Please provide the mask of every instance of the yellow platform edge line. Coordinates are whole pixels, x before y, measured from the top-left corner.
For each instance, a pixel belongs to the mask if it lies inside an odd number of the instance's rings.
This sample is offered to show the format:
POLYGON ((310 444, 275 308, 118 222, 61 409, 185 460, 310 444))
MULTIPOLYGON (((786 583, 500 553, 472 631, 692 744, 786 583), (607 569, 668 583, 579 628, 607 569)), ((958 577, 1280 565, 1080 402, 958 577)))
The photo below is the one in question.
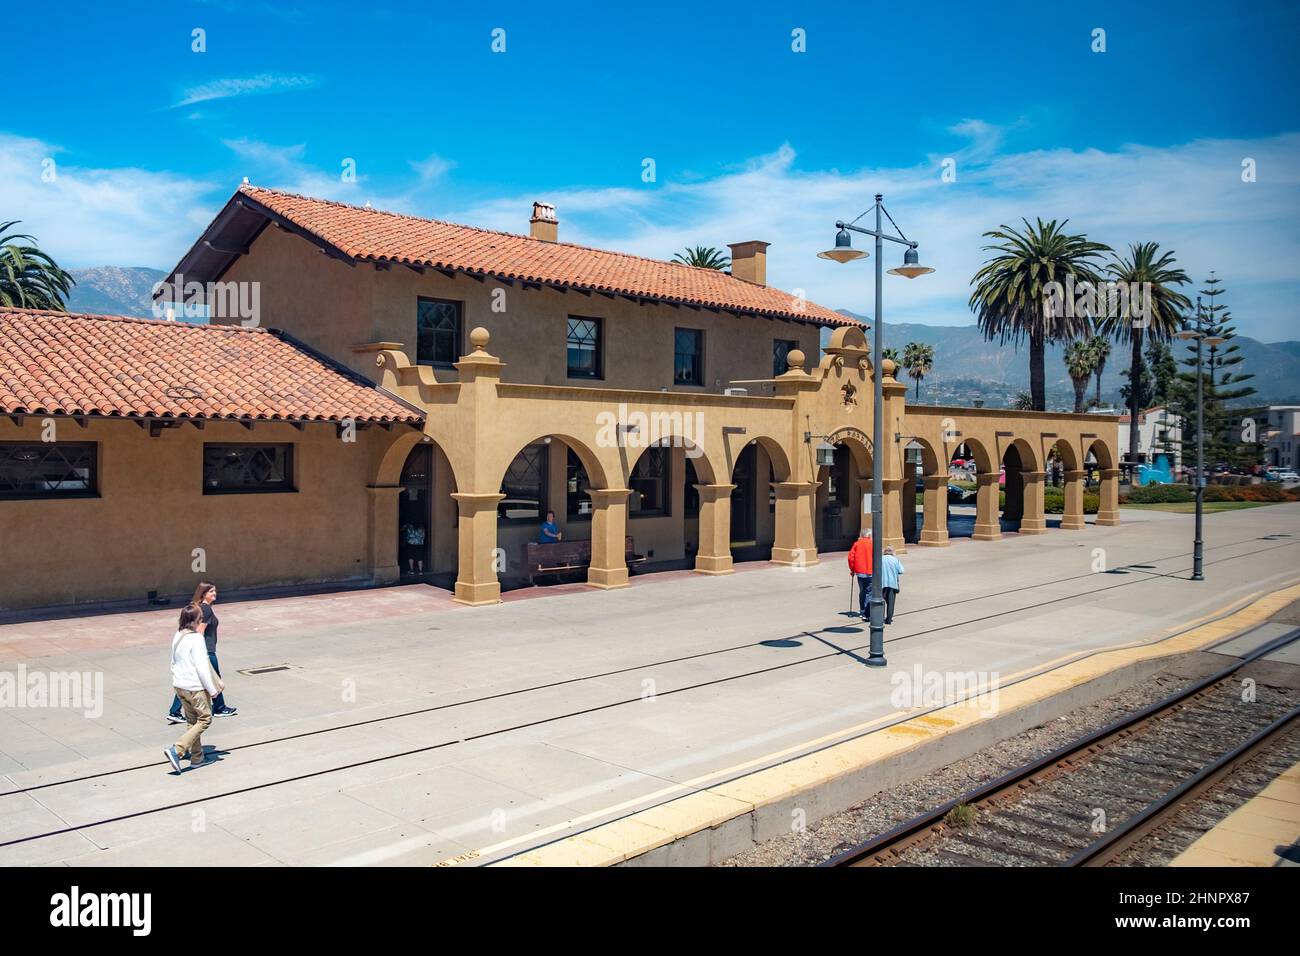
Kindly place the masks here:
MULTIPOLYGON (((792 760, 687 794, 666 803, 492 863, 496 866, 611 866, 722 823, 719 798, 725 798, 737 816, 818 787, 847 774, 860 772, 983 719, 981 709, 969 703, 958 703, 792 760)), ((1256 594, 1230 602, 1215 612, 1191 620, 1209 622, 1156 642, 1101 651, 998 690, 1003 714, 1028 707, 1129 665, 1198 650, 1262 623, 1300 597, 1300 585, 1292 585, 1265 595, 1256 594), (1211 620, 1244 600, 1249 604, 1217 620, 1211 620)), ((471 856, 481 858, 499 848, 488 847, 471 856)), ((772 757, 746 762, 759 765, 772 757)))

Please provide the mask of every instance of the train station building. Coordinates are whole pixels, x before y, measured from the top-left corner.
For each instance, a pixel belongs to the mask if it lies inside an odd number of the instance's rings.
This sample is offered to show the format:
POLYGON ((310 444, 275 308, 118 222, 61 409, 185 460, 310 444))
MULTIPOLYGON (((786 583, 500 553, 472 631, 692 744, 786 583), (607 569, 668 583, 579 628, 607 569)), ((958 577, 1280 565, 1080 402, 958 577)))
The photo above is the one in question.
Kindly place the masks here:
POLYGON ((949 462, 958 455, 976 460, 975 540, 1048 532, 1044 488, 1049 459, 1065 468, 1061 531, 1083 528, 1085 467, 1100 473, 1098 525, 1119 523, 1115 417, 908 405, 892 361, 881 362, 886 444, 877 451, 871 441, 873 375, 863 324, 766 283, 766 241, 735 242, 730 273, 562 243, 554 209, 535 203, 529 234, 514 235, 245 186, 238 190, 174 270, 166 288, 201 290, 211 323, 0 310, 0 611, 187 594, 202 576, 228 590, 429 581, 453 587, 457 602, 480 606, 537 576, 526 556, 549 510, 568 542, 586 542, 579 572, 593 588, 626 587, 632 569, 691 568, 702 574, 727 574, 739 559, 807 567, 869 527, 872 455, 884 455, 884 541, 897 548, 947 545, 949 462))

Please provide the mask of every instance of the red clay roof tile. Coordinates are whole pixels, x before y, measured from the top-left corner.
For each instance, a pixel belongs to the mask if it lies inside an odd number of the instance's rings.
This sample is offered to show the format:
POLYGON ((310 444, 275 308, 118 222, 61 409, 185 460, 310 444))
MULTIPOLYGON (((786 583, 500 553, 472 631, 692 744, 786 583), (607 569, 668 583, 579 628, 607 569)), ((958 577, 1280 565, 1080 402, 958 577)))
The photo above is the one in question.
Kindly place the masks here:
POLYGON ((184 322, 0 308, 0 414, 43 414, 318 421, 339 421, 350 418, 358 423, 421 422, 423 415, 355 374, 332 365, 269 330, 228 325, 198 325, 184 322))
POLYGON ((352 257, 363 261, 390 262, 461 271, 516 280, 551 284, 839 326, 862 324, 844 315, 778 289, 741 280, 724 272, 565 243, 548 241, 308 197, 244 184, 239 191, 288 221, 352 257))

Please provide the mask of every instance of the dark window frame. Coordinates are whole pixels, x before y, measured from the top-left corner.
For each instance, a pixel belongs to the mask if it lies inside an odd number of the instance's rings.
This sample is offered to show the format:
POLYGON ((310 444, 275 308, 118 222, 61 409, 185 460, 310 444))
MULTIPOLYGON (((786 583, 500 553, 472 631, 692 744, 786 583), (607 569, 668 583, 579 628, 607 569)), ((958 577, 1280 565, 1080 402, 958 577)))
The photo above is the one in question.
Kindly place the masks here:
POLYGON ((511 460, 502 478, 500 493, 505 496, 498 505, 499 510, 510 497, 510 492, 506 490, 506 483, 517 460, 530 448, 540 448, 538 494, 538 513, 536 517, 509 517, 498 510, 497 520, 499 525, 540 525, 544 522, 547 511, 551 509, 549 498, 550 449, 553 443, 538 441, 523 446, 511 460))
POLYGON ((590 479, 580 457, 572 448, 567 448, 566 463, 566 515, 568 521, 591 521, 595 509, 593 500, 582 488, 590 486, 590 479), (580 506, 583 498, 592 503, 589 512, 583 513, 573 509, 580 506), (575 480, 578 486, 575 491, 569 491, 568 484, 575 480))
MULTIPOLYGON (((43 491, 33 490, 8 491, 0 489, 0 501, 76 499, 91 499, 100 497, 99 484, 99 442, 62 442, 2 441, 0 445, 0 454, 6 449, 25 447, 40 449, 47 453, 51 451, 79 450, 88 453, 86 488, 71 490, 63 489, 43 491)), ((67 455, 63 455, 64 463, 69 466, 69 473, 78 467, 67 455)))
POLYGON ((207 495, 279 494, 298 493, 298 484, 295 470, 297 465, 296 444, 289 442, 268 443, 264 442, 217 442, 209 443, 205 442, 202 447, 202 494, 207 495), (208 456, 210 451, 217 451, 223 449, 238 449, 242 451, 253 449, 278 449, 284 452, 283 470, 285 477, 284 483, 269 483, 239 486, 235 485, 226 487, 209 485, 208 456))
POLYGON ((704 375, 705 371, 704 361, 705 339, 705 330, 689 327, 674 327, 674 360, 673 381, 674 385, 693 387, 705 387, 704 375), (679 333, 690 333, 695 337, 697 344, 697 349, 695 353, 692 373, 695 381, 684 379, 679 373, 679 362, 680 358, 689 354, 678 351, 678 337, 679 333))
MULTIPOLYGON (((437 368, 452 368, 464 352, 464 301, 427 296, 417 296, 416 334, 416 364, 437 368), (452 333, 453 341, 451 345, 452 357, 446 360, 441 360, 436 357, 436 343, 435 347, 435 358, 423 358, 420 353, 420 308, 425 303, 455 306, 456 312, 456 327, 452 333)), ((441 333, 434 331, 435 336, 441 333)))
POLYGON ((638 483, 650 481, 659 482, 659 492, 660 506, 656 508, 632 510, 629 506, 628 519, 668 517, 672 514, 671 501, 672 447, 665 445, 652 445, 644 450, 633 467, 628 483, 634 494, 638 491, 638 483), (655 457, 661 457, 663 462, 662 475, 638 475, 638 471, 655 457))
POLYGON ((605 344, 604 328, 605 324, 602 317, 573 314, 566 316, 566 377, 571 379, 604 380, 605 376, 604 356, 605 344), (569 349, 572 340, 570 323, 574 320, 593 323, 595 330, 594 369, 589 371, 574 368, 570 361, 569 349))
POLYGON ((789 370, 788 357, 789 352, 799 348, 798 340, 773 339, 773 377, 782 375, 789 370), (781 345, 787 346, 784 352, 779 351, 781 345))

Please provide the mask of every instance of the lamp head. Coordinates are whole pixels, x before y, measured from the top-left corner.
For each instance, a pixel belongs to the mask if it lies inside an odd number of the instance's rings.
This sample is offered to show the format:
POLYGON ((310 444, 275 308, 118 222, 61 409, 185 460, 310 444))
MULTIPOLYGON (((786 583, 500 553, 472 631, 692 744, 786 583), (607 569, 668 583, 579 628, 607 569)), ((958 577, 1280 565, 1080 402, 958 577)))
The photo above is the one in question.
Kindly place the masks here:
POLYGON ((915 247, 909 247, 905 252, 903 265, 889 270, 890 274, 912 278, 935 272, 933 268, 919 265, 919 254, 915 247))
POLYGON ((869 253, 864 251, 856 250, 851 247, 851 238, 847 229, 841 227, 836 235, 834 248, 818 253, 818 257, 844 263, 855 260, 868 257, 869 253))

